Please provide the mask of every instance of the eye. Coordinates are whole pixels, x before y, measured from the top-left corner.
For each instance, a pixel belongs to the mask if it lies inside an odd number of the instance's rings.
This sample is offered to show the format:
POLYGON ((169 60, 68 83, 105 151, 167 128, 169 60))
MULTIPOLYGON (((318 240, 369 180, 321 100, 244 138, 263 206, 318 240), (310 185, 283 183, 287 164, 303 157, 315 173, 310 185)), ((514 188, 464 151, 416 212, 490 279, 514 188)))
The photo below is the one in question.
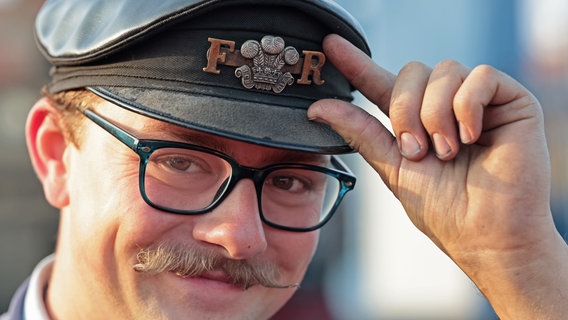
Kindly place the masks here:
POLYGON ((176 170, 183 171, 188 171, 189 169, 193 164, 193 163, 190 159, 181 157, 172 157, 167 160, 167 164, 172 168, 176 170))
POLYGON ((307 183, 297 177, 289 175, 280 175, 276 176, 272 176, 267 182, 271 185, 278 189, 288 191, 294 193, 298 193, 303 192, 308 189, 307 187, 307 183))
POLYGON ((206 162, 202 159, 192 156, 191 156, 177 154, 165 155, 153 160, 164 170, 174 173, 190 173, 194 174, 196 173, 210 171, 206 168, 210 168, 209 167, 206 162))
POLYGON ((162 148, 156 150, 150 157, 146 169, 154 174, 167 174, 183 176, 188 178, 199 179, 204 179, 205 177, 196 175, 203 175, 222 176, 227 174, 231 170, 231 166, 221 158, 214 155, 203 152, 190 149, 174 148, 162 148))

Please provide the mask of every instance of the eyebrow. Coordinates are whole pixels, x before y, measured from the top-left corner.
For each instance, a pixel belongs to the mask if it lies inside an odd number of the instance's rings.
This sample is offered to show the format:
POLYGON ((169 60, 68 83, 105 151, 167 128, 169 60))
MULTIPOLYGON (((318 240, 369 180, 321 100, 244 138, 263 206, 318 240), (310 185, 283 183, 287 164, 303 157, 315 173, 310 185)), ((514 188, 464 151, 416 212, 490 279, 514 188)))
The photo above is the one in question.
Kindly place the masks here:
MULTIPOLYGON (((156 130, 167 134, 180 142, 185 143, 193 144, 212 149, 228 155, 232 157, 234 154, 234 148, 230 148, 228 144, 222 142, 221 138, 217 138, 214 134, 208 133, 203 133, 193 129, 180 127, 166 123, 160 122, 147 125, 147 128, 150 132, 156 130)), ((321 166, 329 166, 330 162, 330 156, 320 154, 297 151, 282 149, 266 147, 277 152, 268 153, 264 152, 260 160, 264 163, 270 164, 279 163, 308 163, 321 166)))

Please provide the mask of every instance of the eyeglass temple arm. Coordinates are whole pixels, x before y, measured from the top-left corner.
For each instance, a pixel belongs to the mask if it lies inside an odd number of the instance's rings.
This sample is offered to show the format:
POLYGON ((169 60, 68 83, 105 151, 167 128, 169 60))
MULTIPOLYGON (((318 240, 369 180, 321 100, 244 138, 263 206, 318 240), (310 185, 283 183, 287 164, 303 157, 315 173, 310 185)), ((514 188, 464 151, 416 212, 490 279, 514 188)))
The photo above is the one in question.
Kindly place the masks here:
POLYGON ((109 121, 104 118, 93 111, 82 106, 78 107, 79 111, 83 113, 87 117, 106 131, 115 137, 124 144, 131 149, 136 152, 138 147, 139 139, 135 137, 131 134, 113 124, 109 121))
POLYGON ((351 175, 354 175, 350 168, 338 157, 334 155, 332 155, 331 158, 331 162, 335 167, 336 168, 347 173, 351 175))
MULTIPOLYGON (((121 129, 93 111, 83 106, 79 106, 78 109, 88 118, 115 137, 132 150, 136 152, 138 147, 139 139, 134 136, 123 129, 121 129)), ((353 175, 352 171, 349 168, 340 158, 336 156, 332 156, 331 159, 332 164, 338 169, 353 175)))

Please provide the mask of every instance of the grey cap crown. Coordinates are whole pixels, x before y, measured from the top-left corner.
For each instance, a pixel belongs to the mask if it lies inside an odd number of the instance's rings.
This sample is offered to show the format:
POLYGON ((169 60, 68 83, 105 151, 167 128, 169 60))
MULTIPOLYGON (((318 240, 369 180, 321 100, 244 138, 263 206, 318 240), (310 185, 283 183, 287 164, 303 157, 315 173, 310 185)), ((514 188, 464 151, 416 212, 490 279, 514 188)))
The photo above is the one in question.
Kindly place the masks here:
POLYGON ((190 18, 196 14, 202 14, 219 6, 234 5, 250 5, 253 11, 255 4, 288 6, 297 8, 317 16, 333 30, 354 41, 370 55, 364 32, 357 20, 335 2, 326 0, 189 0, 152 1, 150 6, 148 1, 134 0, 101 0, 95 1, 73 0, 47 0, 36 18, 35 26, 36 38, 41 51, 53 65, 75 65, 88 63, 131 45, 177 20, 190 18))

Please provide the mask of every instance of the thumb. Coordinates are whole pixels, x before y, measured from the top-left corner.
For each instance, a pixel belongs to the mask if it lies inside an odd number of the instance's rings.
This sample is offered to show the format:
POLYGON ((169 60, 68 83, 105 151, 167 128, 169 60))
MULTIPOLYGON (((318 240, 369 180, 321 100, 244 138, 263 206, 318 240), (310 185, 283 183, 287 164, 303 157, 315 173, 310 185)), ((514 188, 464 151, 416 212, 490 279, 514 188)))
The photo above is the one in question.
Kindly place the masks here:
POLYGON ((345 101, 330 99, 324 99, 316 102, 311 105, 308 110, 308 119, 327 124, 342 137, 354 150, 359 152, 368 163, 380 174, 384 181, 389 181, 385 178, 390 175, 391 170, 399 167, 402 159, 396 140, 393 136, 383 125, 379 120, 368 113, 364 110, 345 101))

